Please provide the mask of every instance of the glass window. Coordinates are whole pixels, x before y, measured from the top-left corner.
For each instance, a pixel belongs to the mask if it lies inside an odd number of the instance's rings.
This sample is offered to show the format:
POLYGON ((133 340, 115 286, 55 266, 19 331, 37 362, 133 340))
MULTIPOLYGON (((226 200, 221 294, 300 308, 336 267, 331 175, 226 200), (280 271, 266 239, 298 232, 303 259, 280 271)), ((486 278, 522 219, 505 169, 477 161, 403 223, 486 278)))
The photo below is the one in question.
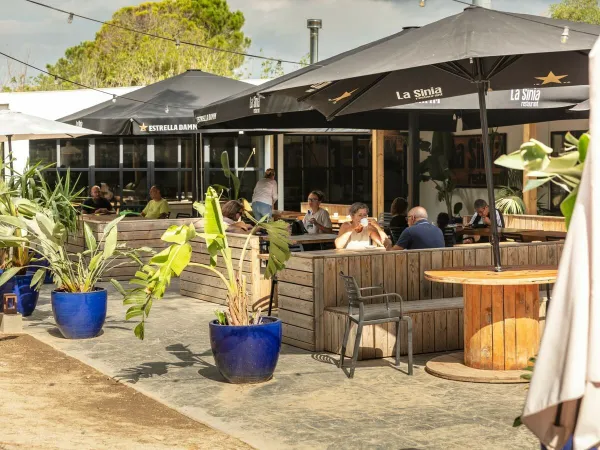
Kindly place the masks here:
POLYGON ((367 168, 371 166, 371 149, 372 147, 370 138, 356 138, 356 151, 354 152, 355 158, 355 167, 363 167, 367 168))
POLYGON ((148 185, 147 175, 146 171, 123 171, 123 187, 122 194, 124 202, 133 203, 147 200, 149 188, 148 185))
POLYGON ((306 201, 306 198, 309 192, 313 190, 320 190, 325 193, 327 199, 329 198, 328 181, 328 169, 324 168, 304 168, 304 191, 302 196, 303 200, 301 201, 306 201))
POLYGON ((239 171, 240 182, 241 181, 239 197, 244 198, 250 202, 251 202, 254 189, 255 186, 258 181, 259 173, 258 171, 239 171))
MULTIPOLYGON (((82 196, 88 196, 89 192, 89 171, 70 171, 71 182, 73 186, 77 189, 84 189, 82 196)), ((56 181, 57 171, 48 171, 49 177, 47 178, 48 182, 51 186, 55 186, 56 181)), ((58 171, 58 176, 64 178, 66 175, 66 171, 58 171)))
POLYGON ((306 201, 306 199, 308 192, 304 193, 302 186, 302 170, 294 169, 288 169, 287 166, 284 172, 284 190, 285 208, 289 210, 300 211, 300 203, 306 201))
POLYGON ((225 176, 222 170, 210 170, 209 173, 209 177, 208 184, 211 186, 219 185, 229 189, 230 183, 229 179, 225 176))
POLYGON ((303 136, 284 136, 284 150, 283 154, 284 160, 284 166, 287 170, 287 168, 297 168, 301 169, 303 166, 303 136))
POLYGON ((182 137, 181 140, 181 167, 184 168, 193 168, 193 166, 194 138, 182 137))
POLYGON ((155 163, 155 168, 178 168, 178 138, 161 138, 159 139, 155 138, 154 141, 155 163))
POLYGON ((182 200, 193 200, 193 176, 191 171, 182 171, 181 174, 181 190, 182 188, 181 197, 182 200))
POLYGON ((306 136, 304 146, 304 167, 328 167, 328 136, 306 136))
POLYGON ((147 168, 147 138, 123 138, 123 168, 147 168))
POLYGON ((89 168, 89 154, 88 139, 71 139, 69 140, 60 140, 60 168, 89 168))
POLYGON ((51 164, 56 164, 57 160, 56 145, 57 141, 54 139, 50 140, 33 140, 29 141, 29 152, 30 160, 31 164, 41 163, 41 165, 45 166, 51 164))
POLYGON ((238 138, 238 168, 243 168, 248 161, 247 167, 258 169, 260 166, 259 162, 261 161, 263 152, 264 136, 256 136, 240 135, 238 138), (252 150, 255 150, 254 155, 252 155, 252 150))
POLYGON ((339 168, 343 167, 352 168, 353 164, 353 136, 331 136, 329 148, 330 152, 329 166, 332 167, 339 168))
POLYGON ((221 168, 221 154, 226 150, 228 154, 230 167, 234 168, 235 160, 235 137, 210 137, 210 167, 217 168, 221 168))
POLYGON ((119 149, 120 143, 118 138, 111 139, 95 139, 95 167, 100 168, 119 168, 119 149))
POLYGON ((166 199, 171 201, 178 200, 178 171, 157 171, 155 174, 156 184, 160 189, 162 197, 166 199))
POLYGON ((348 200, 353 198, 353 172, 352 168, 342 167, 330 170, 330 190, 329 197, 325 200, 330 203, 347 204, 348 200))

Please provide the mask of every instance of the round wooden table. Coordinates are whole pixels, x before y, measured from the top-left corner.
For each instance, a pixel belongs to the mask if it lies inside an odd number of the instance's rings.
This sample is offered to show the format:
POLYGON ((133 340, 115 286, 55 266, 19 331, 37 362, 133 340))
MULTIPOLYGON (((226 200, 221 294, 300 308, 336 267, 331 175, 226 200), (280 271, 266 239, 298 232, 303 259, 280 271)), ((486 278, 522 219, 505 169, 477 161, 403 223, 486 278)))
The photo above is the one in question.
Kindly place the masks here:
POLYGON ((431 270, 425 272, 425 278, 430 281, 463 285, 464 307, 463 313, 464 323, 464 365, 475 369, 492 370, 521 370, 528 366, 528 360, 537 354, 540 340, 539 323, 539 309, 540 305, 539 284, 555 283, 557 276, 557 268, 550 266, 516 266, 503 268, 502 272, 497 272, 491 267, 431 270))

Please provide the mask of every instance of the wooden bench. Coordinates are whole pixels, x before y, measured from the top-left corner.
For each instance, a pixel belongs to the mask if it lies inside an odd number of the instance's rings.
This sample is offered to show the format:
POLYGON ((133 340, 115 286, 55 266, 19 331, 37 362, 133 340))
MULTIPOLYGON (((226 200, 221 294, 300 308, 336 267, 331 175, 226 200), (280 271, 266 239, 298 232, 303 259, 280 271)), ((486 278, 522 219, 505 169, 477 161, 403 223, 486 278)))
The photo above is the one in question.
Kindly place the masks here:
MULTIPOLYGON (((463 297, 450 298, 403 302, 403 314, 410 314, 413 324, 413 354, 463 349, 462 329, 463 297)), ((396 339, 396 322, 376 325, 365 326, 361 340, 358 359, 368 359, 394 356, 394 351, 396 339)), ((348 306, 325 307, 323 319, 325 331, 324 351, 339 354, 343 338, 348 312, 348 306)), ((406 323, 401 323, 401 355, 407 355, 407 334, 406 323)), ((370 310, 385 309, 385 303, 365 305, 365 311, 370 310)), ((353 344, 356 333, 356 324, 352 323, 349 342, 353 344)), ((346 351, 346 356, 352 357, 353 348, 350 344, 346 351)), ((390 307, 398 304, 390 303, 390 307)))

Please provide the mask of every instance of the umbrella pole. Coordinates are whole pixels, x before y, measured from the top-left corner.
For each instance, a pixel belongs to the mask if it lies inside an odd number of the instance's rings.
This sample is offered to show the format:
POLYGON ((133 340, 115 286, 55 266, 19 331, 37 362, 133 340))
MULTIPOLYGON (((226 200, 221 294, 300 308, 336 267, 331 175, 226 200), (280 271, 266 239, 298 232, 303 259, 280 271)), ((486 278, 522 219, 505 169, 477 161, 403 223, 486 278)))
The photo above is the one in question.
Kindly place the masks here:
POLYGON ((12 135, 7 135, 8 146, 9 150, 8 156, 9 160, 9 164, 10 176, 12 177, 14 173, 13 165, 12 148, 12 135))
POLYGON ((486 102, 486 81, 477 81, 480 112, 480 117, 482 132, 482 139, 484 155, 486 182, 488 193, 488 201, 490 214, 492 235, 491 240, 493 256, 493 263, 496 271, 502 271, 501 265, 499 241, 498 226, 496 219, 495 195, 494 191, 492 166, 493 162, 489 139, 486 102))

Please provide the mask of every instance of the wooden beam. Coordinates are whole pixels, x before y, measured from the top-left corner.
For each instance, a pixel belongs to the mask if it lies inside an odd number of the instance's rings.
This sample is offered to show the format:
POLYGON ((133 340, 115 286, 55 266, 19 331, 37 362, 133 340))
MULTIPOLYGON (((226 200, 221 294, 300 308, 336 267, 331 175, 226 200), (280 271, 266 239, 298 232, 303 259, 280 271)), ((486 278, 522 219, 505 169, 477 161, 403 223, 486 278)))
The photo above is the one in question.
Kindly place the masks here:
POLYGON ((372 130, 372 215, 377 218, 380 213, 384 212, 384 134, 385 134, 383 130, 372 130))
MULTIPOLYGON (((523 198, 525 206, 525 214, 530 215, 537 215, 537 188, 523 193, 523 198)), ((537 128, 536 124, 525 124, 523 127, 523 142, 527 142, 531 139, 537 139, 537 128)), ((526 171, 523 171, 523 189, 525 187, 529 178, 526 171)))
POLYGON ((408 198, 407 198, 410 208, 420 205, 420 175, 419 171, 420 163, 420 142, 419 119, 418 113, 414 112, 409 112, 409 129, 407 154, 406 173, 408 188, 408 198))

